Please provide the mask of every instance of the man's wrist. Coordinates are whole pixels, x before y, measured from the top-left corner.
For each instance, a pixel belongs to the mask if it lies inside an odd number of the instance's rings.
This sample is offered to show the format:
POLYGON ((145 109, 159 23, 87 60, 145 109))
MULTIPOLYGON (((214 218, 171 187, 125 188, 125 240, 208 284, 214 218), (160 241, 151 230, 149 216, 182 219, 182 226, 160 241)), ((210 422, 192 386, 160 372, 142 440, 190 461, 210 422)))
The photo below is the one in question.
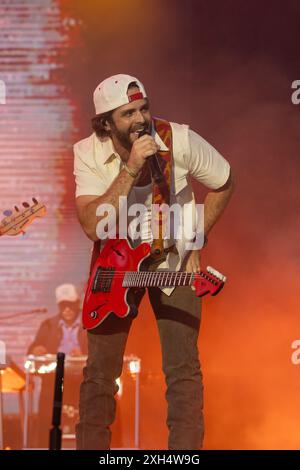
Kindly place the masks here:
POLYGON ((123 169, 132 177, 135 178, 139 175, 141 170, 139 170, 137 171, 130 168, 128 166, 125 162, 123 165, 123 169))

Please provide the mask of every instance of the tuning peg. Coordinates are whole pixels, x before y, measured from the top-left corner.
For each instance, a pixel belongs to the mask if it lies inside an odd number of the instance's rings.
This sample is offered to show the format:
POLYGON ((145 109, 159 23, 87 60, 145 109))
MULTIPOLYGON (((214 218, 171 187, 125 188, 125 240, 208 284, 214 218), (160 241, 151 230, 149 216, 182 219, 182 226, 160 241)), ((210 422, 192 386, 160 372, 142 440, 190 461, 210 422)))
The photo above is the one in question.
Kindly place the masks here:
POLYGON ((12 212, 11 210, 5 210, 3 213, 3 215, 8 216, 9 216, 13 213, 12 212))
POLYGON ((22 205, 26 208, 30 207, 30 204, 26 203, 28 202, 23 202, 22 205))
POLYGON ((210 266, 207 266, 207 271, 218 279, 225 283, 227 278, 222 274, 210 266))
POLYGON ((16 206, 14 206, 14 208, 18 213, 20 211, 18 207, 16 206))
POLYGON ((38 202, 36 198, 32 197, 32 202, 33 200, 34 204, 38 204, 38 202))

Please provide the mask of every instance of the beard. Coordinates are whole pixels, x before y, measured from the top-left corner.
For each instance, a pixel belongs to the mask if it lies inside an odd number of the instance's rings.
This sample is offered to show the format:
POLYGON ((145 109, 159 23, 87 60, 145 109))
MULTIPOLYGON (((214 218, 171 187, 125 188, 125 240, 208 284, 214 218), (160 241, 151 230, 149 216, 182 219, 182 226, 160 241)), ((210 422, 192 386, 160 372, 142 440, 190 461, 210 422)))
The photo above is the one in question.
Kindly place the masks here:
POLYGON ((139 129, 144 129, 148 132, 146 133, 151 133, 151 121, 147 121, 143 124, 131 126, 127 131, 122 131, 117 128, 114 122, 111 123, 112 134, 117 138, 119 142, 124 148, 130 152, 133 144, 134 140, 131 139, 131 133, 134 132, 139 129))

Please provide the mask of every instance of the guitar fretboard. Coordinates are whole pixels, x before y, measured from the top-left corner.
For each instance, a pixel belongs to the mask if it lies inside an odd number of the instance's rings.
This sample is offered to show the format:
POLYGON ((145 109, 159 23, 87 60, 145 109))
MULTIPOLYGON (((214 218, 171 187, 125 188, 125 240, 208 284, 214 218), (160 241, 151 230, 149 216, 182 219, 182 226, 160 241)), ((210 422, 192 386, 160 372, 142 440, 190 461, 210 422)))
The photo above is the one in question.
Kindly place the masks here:
POLYGON ((154 272, 126 272, 124 278, 123 283, 123 287, 164 287, 185 286, 192 285, 194 278, 195 273, 191 273, 182 271, 175 272, 167 271, 158 271, 154 272))

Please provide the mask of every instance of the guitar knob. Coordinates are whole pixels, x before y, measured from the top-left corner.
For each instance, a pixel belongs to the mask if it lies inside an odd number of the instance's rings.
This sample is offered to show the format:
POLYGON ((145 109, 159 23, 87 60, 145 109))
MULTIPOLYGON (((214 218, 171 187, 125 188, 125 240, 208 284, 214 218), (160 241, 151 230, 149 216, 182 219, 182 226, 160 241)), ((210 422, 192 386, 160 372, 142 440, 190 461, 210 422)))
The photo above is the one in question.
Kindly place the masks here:
POLYGON ((30 207, 30 206, 27 202, 23 202, 22 205, 26 208, 30 207))
POLYGON ((98 316, 98 315, 96 311, 92 311, 90 314, 90 315, 92 319, 96 319, 98 316))
POLYGON ((14 208, 18 213, 20 211, 18 207, 16 206, 14 206, 14 208))
POLYGON ((10 210, 5 210, 3 213, 3 215, 8 216, 12 215, 12 211, 10 210))
POLYGON ((33 200, 34 204, 38 204, 38 202, 36 198, 32 197, 32 202, 33 200))

